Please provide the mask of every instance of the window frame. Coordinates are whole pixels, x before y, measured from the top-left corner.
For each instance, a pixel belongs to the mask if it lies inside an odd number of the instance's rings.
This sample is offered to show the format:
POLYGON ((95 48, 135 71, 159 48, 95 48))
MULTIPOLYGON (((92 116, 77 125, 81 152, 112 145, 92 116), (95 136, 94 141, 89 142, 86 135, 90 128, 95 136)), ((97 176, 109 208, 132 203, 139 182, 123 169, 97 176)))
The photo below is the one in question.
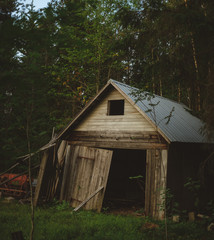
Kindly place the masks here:
POLYGON ((113 100, 108 100, 107 109, 107 115, 110 116, 121 116, 125 115, 125 100, 123 99, 111 99, 113 100), (115 106, 114 103, 114 101, 116 105, 117 104, 120 102, 121 102, 121 106, 115 106), (118 113, 116 113, 117 107, 118 109, 118 113))

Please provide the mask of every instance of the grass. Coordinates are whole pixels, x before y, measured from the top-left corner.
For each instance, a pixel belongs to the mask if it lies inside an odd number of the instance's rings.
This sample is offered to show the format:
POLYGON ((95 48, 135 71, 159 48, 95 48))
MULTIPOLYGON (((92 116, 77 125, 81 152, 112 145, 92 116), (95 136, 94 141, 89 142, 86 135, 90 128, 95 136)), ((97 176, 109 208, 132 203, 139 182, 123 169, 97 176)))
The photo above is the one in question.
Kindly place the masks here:
MULTIPOLYGON (((165 239, 165 229, 164 222, 159 221, 159 222, 144 217, 124 216, 101 213, 100 214, 90 211, 80 211, 75 213, 71 213, 71 210, 67 204, 64 203, 35 209, 35 226, 34 239, 37 240, 104 240, 160 240, 165 239)), ((0 205, 0 239, 7 240, 11 240, 11 232, 22 231, 25 239, 29 239, 30 227, 30 206, 16 203, 3 203, 1 200, 0 205)), ((188 223, 190 222, 173 223, 169 221, 168 224, 168 240, 214 240, 214 233, 207 232, 204 223, 188 223)))

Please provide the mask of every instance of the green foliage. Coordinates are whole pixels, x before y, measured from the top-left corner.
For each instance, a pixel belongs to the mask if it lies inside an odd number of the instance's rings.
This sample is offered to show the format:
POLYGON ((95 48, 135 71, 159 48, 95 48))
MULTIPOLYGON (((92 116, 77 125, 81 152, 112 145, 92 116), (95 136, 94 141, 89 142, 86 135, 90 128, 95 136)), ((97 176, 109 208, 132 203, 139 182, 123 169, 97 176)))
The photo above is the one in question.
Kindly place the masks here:
POLYGON ((187 178, 185 185, 184 183, 184 187, 185 187, 193 194, 194 200, 194 206, 196 210, 198 210, 199 204, 199 193, 201 186, 200 181, 196 180, 194 180, 191 178, 187 178))
MULTIPOLYGON (((127 216, 123 216, 99 213, 101 214, 90 211, 71 212, 72 208, 64 209, 58 209, 46 207, 44 208, 36 208, 35 215, 35 226, 34 239, 42 240, 43 239, 53 240, 58 239, 64 240, 73 239, 80 240, 89 239, 98 240, 102 239, 109 240, 113 239, 118 240, 124 239, 125 240, 136 239, 134 240, 151 239, 156 240, 165 239, 164 222, 154 221, 148 218, 127 216)), ((29 239, 30 223, 30 205, 11 204, 0 202, 0 223, 1 238, 5 240, 11 239, 11 233, 17 231, 22 231, 25 239, 29 239)), ((175 223, 168 221, 168 240, 187 240, 197 240, 204 239, 209 240, 213 239, 213 233, 208 233, 202 224, 198 223, 189 223, 187 222, 175 223)))
POLYGON ((201 184, 200 186, 200 181, 196 180, 194 180, 191 178, 187 178, 185 185, 184 183, 184 187, 185 187, 189 190, 195 195, 197 195, 199 190, 200 190, 201 184))
MULTIPOLYGON (((1 1, 0 8, 1 12, 0 21, 0 99, 1 103, 0 110, 0 143, 1 169, 5 169, 19 156, 27 153, 27 132, 29 132, 32 151, 36 150, 50 140, 53 127, 58 131, 64 128, 106 82, 110 78, 121 81, 145 90, 154 94, 159 94, 185 103, 196 112, 202 115, 207 124, 208 133, 212 133, 214 124, 213 109, 213 78, 214 60, 213 56, 214 24, 214 6, 212 0, 192 1, 174 1, 127 0, 65 1, 52 0, 47 7, 40 11, 35 11, 32 5, 26 6, 15 1, 1 1)), ((165 119, 168 124, 173 113, 173 109, 165 119)), ((157 103, 151 103, 150 113, 157 103)))
POLYGON ((67 202, 64 200, 61 202, 57 201, 59 200, 54 199, 49 205, 50 208, 53 209, 61 211, 62 210, 67 210, 71 207, 70 206, 69 202, 67 202))
POLYGON ((209 214, 210 218, 208 219, 210 224, 211 223, 214 221, 214 201, 212 200, 210 200, 207 205, 207 211, 209 214))
POLYGON ((142 175, 138 175, 138 176, 129 177, 129 179, 133 180, 134 179, 142 179, 144 177, 142 175))
POLYGON ((174 215, 182 215, 182 213, 180 209, 179 208, 179 204, 174 200, 174 196, 172 192, 169 188, 166 188, 166 189, 162 191, 160 189, 161 193, 162 203, 161 202, 160 209, 161 211, 165 211, 168 218, 173 216, 174 215))

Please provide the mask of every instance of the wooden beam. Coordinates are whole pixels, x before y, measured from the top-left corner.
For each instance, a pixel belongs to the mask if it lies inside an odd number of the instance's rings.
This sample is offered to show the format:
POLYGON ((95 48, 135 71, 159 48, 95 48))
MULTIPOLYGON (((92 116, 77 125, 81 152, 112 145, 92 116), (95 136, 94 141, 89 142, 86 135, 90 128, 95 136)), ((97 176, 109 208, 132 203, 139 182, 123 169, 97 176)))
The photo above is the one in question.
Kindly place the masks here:
POLYGON ((77 211, 91 199, 99 192, 105 187, 103 186, 100 187, 93 193, 85 200, 78 206, 72 211, 76 211, 75 212, 77 211))
POLYGON ((143 143, 137 142, 139 143, 124 142, 108 141, 110 142, 102 141, 97 142, 93 141, 69 141, 68 143, 71 145, 76 145, 92 147, 99 148, 109 148, 116 149, 114 148, 127 149, 142 149, 140 150, 147 149, 157 149, 155 148, 162 149, 167 149, 167 145, 166 144, 158 143, 143 143))
POLYGON ((165 213, 163 208, 164 208, 165 193, 166 185, 167 165, 168 151, 165 149, 155 149, 153 150, 147 150, 146 171, 146 176, 145 197, 145 209, 146 215, 148 215, 156 219, 161 220, 164 218, 165 213))
POLYGON ((77 136, 75 135, 82 136, 89 136, 87 135, 94 136, 98 136, 100 135, 105 136, 114 135, 114 136, 119 134, 131 136, 133 135, 135 136, 152 135, 158 135, 158 133, 154 131, 121 131, 119 130, 115 131, 107 130, 109 131, 104 130, 102 131, 71 131, 71 136, 77 136))
MULTIPOLYGON (((79 131, 81 132, 77 131, 76 132, 72 132, 70 138, 71 141, 85 140, 92 141, 120 141, 139 142, 154 142, 159 143, 160 141, 158 134, 154 132, 144 132, 140 133, 136 132, 111 132, 113 131, 107 132, 102 132, 104 131, 98 132, 94 132, 86 131, 88 132, 79 131)), ((167 143, 162 139, 161 143, 167 143)))

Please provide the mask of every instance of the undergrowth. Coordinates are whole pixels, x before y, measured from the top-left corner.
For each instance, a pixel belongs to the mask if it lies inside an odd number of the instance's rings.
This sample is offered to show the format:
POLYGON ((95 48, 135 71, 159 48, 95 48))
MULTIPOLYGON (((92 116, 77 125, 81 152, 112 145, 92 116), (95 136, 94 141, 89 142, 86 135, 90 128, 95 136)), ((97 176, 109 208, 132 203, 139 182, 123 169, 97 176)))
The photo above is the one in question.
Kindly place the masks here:
MULTIPOLYGON (((66 202, 61 203, 55 202, 53 204, 43 207, 37 207, 35 213, 35 226, 34 239, 38 240, 107 240, 158 240, 165 239, 165 235, 164 222, 152 220, 146 217, 124 216, 101 213, 96 213, 92 211, 84 211, 72 212, 72 210, 66 202)), ((29 239, 30 227, 30 206, 17 203, 6 203, 0 202, 0 239, 7 240, 11 240, 11 232, 22 231, 25 239, 29 239)), ((187 222, 175 223, 169 222, 168 223, 168 240, 214 240, 214 234, 206 231, 206 223, 192 223, 187 222)))

